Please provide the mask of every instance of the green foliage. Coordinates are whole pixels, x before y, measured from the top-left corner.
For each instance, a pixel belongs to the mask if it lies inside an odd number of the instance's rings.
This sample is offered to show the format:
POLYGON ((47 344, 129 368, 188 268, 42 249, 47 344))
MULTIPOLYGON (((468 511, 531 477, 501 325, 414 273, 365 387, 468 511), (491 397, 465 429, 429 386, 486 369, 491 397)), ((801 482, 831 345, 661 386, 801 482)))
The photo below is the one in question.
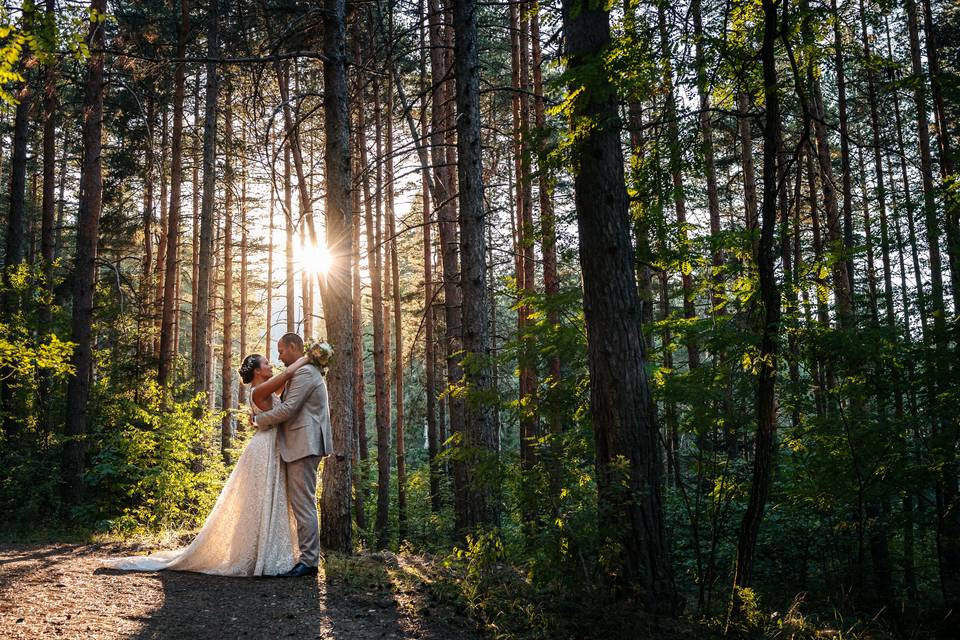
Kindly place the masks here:
POLYGON ((192 528, 198 526, 212 507, 227 474, 219 456, 218 416, 206 416, 203 411, 206 400, 201 396, 182 402, 167 399, 163 390, 151 382, 135 389, 118 389, 116 384, 106 381, 96 389, 99 407, 97 425, 90 435, 91 465, 86 481, 96 499, 86 508, 85 518, 99 528, 124 533, 145 529, 150 530, 192 528))

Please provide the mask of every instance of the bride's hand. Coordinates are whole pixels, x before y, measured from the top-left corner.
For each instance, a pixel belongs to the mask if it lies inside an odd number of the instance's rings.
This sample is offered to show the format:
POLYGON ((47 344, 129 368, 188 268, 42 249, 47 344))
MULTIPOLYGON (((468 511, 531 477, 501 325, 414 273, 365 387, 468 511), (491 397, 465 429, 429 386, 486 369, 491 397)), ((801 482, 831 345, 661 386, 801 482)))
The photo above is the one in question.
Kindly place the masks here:
POLYGON ((303 356, 290 365, 290 370, 295 370, 301 367, 309 362, 309 358, 307 356, 303 356))

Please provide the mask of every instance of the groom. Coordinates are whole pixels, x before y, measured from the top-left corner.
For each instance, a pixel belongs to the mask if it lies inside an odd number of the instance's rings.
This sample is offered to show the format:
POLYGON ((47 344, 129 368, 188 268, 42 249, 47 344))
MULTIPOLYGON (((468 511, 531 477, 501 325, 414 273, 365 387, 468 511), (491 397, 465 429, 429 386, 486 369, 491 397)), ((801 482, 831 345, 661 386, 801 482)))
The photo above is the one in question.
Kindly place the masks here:
MULTIPOLYGON (((321 457, 332 453, 332 434, 326 385, 321 373, 315 366, 308 364, 301 367, 295 372, 281 398, 281 403, 270 410, 253 416, 252 423, 258 429, 278 428, 279 451, 286 468, 288 498, 296 519, 300 554, 299 562, 281 577, 297 577, 317 574, 319 558, 319 531, 316 498, 317 471, 321 457)), ((279 358, 287 367, 304 355, 304 340, 296 333, 287 333, 278 340, 279 358)))

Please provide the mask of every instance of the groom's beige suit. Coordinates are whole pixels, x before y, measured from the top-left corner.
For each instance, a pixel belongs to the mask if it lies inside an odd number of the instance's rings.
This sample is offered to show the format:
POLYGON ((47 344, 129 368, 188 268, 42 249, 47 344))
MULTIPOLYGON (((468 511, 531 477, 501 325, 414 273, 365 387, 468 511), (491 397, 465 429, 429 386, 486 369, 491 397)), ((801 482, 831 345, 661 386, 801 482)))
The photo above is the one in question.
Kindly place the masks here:
POLYGON ((286 466, 287 494, 296 519, 301 562, 308 566, 317 566, 319 561, 319 533, 316 503, 316 489, 317 471, 321 457, 333 453, 332 436, 327 389, 323 375, 313 365, 304 365, 294 373, 278 405, 256 416, 257 429, 278 428, 278 440, 280 455, 286 466))

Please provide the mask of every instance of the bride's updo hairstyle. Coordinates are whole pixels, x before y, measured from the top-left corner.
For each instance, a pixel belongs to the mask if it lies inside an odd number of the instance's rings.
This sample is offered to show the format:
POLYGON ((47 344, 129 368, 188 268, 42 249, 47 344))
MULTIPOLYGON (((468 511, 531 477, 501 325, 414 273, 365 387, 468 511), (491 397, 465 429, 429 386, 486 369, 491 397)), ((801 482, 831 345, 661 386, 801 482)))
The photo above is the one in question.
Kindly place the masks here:
POLYGON ((261 366, 263 361, 263 356, 259 354, 251 354, 246 357, 239 368, 239 375, 244 384, 250 384, 253 379, 255 370, 261 366))

